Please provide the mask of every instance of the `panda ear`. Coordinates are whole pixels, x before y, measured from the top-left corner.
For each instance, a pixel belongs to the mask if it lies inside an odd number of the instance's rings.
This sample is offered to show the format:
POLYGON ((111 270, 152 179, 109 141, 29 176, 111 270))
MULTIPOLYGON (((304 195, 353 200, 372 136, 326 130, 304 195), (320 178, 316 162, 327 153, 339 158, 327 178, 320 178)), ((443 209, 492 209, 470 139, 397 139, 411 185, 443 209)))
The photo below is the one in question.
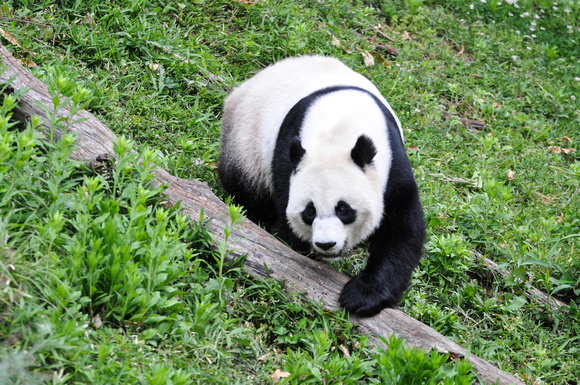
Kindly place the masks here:
POLYGON ((365 135, 361 135, 358 139, 354 147, 351 152, 351 156, 355 164, 359 166, 362 169, 367 165, 371 163, 377 152, 375 145, 369 137, 365 135))
POLYGON ((295 169, 305 153, 305 151, 301 144, 299 137, 294 137, 294 138, 291 143, 290 148, 290 159, 294 169, 295 169))

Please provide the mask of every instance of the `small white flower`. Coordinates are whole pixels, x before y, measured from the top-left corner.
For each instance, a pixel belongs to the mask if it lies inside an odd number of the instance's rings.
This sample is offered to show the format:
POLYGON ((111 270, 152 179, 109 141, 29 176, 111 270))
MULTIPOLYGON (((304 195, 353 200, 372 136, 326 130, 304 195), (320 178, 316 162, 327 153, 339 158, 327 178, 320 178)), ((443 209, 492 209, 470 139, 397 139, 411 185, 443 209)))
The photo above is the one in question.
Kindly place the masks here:
POLYGON ((487 3, 487 1, 485 0, 481 0, 481 3, 487 3))
POLYGON ((510 12, 508 12, 508 15, 511 17, 514 15, 510 12))
MULTIPOLYGON (((535 31, 535 28, 531 27, 530 30, 530 31, 534 32, 532 31, 535 31)), ((533 36, 533 35, 532 34, 532 36, 533 36)))
POLYGON ((519 8, 519 5, 518 4, 514 4, 515 9, 516 8, 519 8))
POLYGON ((570 14, 571 10, 569 8, 565 8, 564 12, 568 14, 570 14))
POLYGON ((574 80, 580 82, 580 77, 575 77, 574 80))
POLYGON ((568 30, 568 33, 573 33, 573 27, 569 25, 567 26, 568 30))
POLYGON ((536 35, 534 34, 531 35, 532 38, 536 38, 536 35))
POLYGON ((513 53, 514 49, 515 48, 510 48, 510 52, 511 50, 513 53))
POLYGON ((551 8, 554 10, 555 11, 559 10, 558 9, 558 7, 555 6, 551 8))
POLYGON ((575 95, 572 95, 571 98, 572 100, 576 100, 576 99, 575 95))
POLYGON ((518 57, 515 55, 513 55, 512 58, 512 60, 516 61, 518 57))
POLYGON ((529 12, 525 12, 519 16, 523 18, 525 17, 529 17, 530 13, 529 15, 529 12))
POLYGON ((518 30, 516 30, 516 34, 520 35, 521 32, 518 30))
POLYGON ((540 27, 540 30, 545 31, 545 28, 544 27, 540 27))
POLYGON ((474 4, 470 4, 469 6, 470 7, 468 8, 473 10, 474 8, 474 4))

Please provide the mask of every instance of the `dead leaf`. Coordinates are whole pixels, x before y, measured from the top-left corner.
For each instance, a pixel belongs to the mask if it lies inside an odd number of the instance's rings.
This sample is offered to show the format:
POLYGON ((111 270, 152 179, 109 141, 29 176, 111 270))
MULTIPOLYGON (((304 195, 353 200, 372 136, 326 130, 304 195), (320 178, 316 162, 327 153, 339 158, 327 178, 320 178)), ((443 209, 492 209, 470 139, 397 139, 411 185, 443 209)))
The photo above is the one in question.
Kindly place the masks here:
POLYGON ((275 380, 279 380, 281 378, 286 378, 290 376, 291 374, 287 372, 281 371, 280 369, 276 369, 274 373, 273 373, 271 377, 275 380))
POLYGON ((99 329, 102 325, 102 320, 99 314, 97 314, 91 320, 95 328, 99 329))
POLYGON ((372 54, 370 52, 366 51, 361 51, 361 53, 363 57, 365 66, 369 67, 374 65, 374 58, 372 54))
POLYGON ((417 152, 421 150, 417 147, 418 146, 412 145, 407 148, 411 151, 417 151, 417 152))
POLYGON ((81 24, 85 24, 89 26, 89 27, 93 27, 95 26, 94 15, 93 13, 88 13, 85 17, 81 23, 81 24))
POLYGON ((149 68, 154 71, 155 71, 159 68, 159 64, 155 63, 149 63, 149 68))
POLYGON ((412 39, 409 33, 408 32, 404 32, 402 38, 403 41, 411 41, 412 39))
POLYGON ((563 221, 564 214, 563 213, 559 213, 561 214, 558 216, 557 222, 560 223, 563 221))
POLYGON ((463 54, 464 50, 464 46, 462 44, 460 48, 460 49, 456 54, 455 56, 459 56, 463 54))
POLYGON ((567 149, 563 149, 563 152, 566 154, 574 153, 577 151, 573 148, 569 148, 567 149))
POLYGON ((542 200, 543 203, 548 204, 551 202, 551 199, 548 197, 540 193, 536 192, 536 195, 540 196, 542 200))
POLYGON ((548 146, 547 149, 556 154, 560 154, 562 152, 562 148, 559 146, 548 146))
POLYGON ((390 68, 390 64, 380 53, 375 51, 371 51, 370 54, 379 60, 379 62, 385 66, 386 68, 390 68))
POLYGON ((515 180, 515 172, 511 170, 508 170, 507 176, 508 178, 508 180, 515 180))
POLYGON ((464 358, 464 356, 460 355, 457 354, 453 352, 449 352, 449 359, 452 361, 456 361, 456 360, 464 358))
POLYGON ((343 355, 345 358, 349 358, 350 356, 350 354, 347 348, 342 344, 339 346, 343 353, 343 355))
POLYGON ((18 39, 13 35, 11 33, 4 31, 1 27, 0 30, 0 35, 5 38, 8 42, 18 47, 22 48, 22 47, 19 43, 18 39))
POLYGON ((18 59, 18 60, 22 65, 30 67, 35 67, 37 66, 36 63, 29 59, 27 59, 21 58, 23 59, 18 59))
POLYGON ((258 3, 258 1, 242 0, 233 0, 235 1, 242 4, 250 5, 254 5, 258 3))
POLYGON ((341 45, 340 40, 335 37, 335 39, 334 37, 331 43, 333 46, 340 47, 341 45))
POLYGON ((567 137, 568 136, 563 136, 562 139, 562 141, 566 143, 566 142, 570 142, 570 143, 572 142, 571 138, 567 137))

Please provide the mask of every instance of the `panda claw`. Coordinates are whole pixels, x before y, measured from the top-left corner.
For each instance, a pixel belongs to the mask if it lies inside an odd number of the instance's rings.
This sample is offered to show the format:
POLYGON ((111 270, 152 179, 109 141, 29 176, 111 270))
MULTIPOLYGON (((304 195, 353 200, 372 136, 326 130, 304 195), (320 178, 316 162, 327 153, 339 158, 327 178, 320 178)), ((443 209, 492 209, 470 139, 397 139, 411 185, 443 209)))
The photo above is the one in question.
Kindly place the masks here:
POLYGON ((398 301, 392 294, 390 290, 383 285, 378 284, 359 274, 350 280, 344 287, 341 293, 339 300, 340 305, 351 314, 363 317, 371 317, 378 314, 383 309, 389 307, 397 307, 398 301))

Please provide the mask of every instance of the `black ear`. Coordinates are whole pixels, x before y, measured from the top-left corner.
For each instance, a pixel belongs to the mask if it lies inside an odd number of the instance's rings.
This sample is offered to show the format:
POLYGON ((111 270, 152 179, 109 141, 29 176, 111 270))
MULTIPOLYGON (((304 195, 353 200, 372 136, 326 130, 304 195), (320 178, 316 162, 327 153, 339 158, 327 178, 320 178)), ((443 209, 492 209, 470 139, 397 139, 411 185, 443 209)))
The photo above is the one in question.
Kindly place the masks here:
POLYGON ((358 139, 354 147, 351 152, 351 156, 355 164, 359 166, 361 169, 365 166, 371 163, 377 152, 375 145, 369 137, 365 135, 361 135, 358 139))
POLYGON ((290 159, 292 163, 294 169, 295 169, 305 153, 305 151, 301 144, 299 137, 294 137, 294 138, 291 143, 290 148, 290 159))

